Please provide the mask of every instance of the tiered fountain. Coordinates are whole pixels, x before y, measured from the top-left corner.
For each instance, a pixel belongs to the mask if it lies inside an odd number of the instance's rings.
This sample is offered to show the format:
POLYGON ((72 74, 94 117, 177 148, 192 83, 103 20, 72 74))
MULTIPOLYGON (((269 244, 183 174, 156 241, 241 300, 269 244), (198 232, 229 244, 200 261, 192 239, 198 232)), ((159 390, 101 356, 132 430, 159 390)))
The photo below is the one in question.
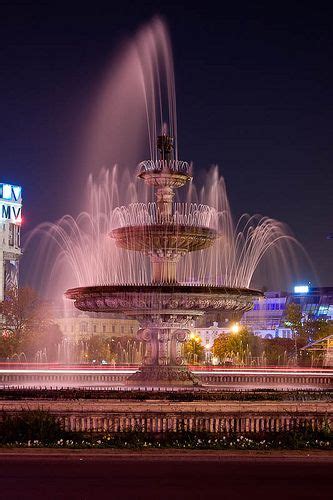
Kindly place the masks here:
POLYGON ((92 286, 69 289, 66 293, 67 297, 74 300, 77 308, 83 311, 119 314, 137 319, 142 327, 138 333, 139 338, 147 343, 147 356, 144 364, 127 382, 136 385, 189 385, 198 382, 185 366, 181 353, 181 343, 185 342, 195 319, 209 311, 225 310, 244 311, 251 309, 254 299, 260 292, 244 288, 236 288, 183 283, 177 281, 177 264, 186 254, 206 249, 213 245, 219 237, 223 241, 223 234, 219 234, 216 210, 205 205, 189 205, 185 203, 174 202, 175 190, 185 185, 191 178, 189 163, 174 159, 172 136, 163 135, 158 138, 157 147, 161 157, 156 160, 150 160, 140 163, 138 177, 155 190, 156 203, 139 203, 119 209, 119 226, 110 232, 118 247, 125 250, 140 252, 149 257, 151 268, 151 283, 143 285, 128 285, 92 286))

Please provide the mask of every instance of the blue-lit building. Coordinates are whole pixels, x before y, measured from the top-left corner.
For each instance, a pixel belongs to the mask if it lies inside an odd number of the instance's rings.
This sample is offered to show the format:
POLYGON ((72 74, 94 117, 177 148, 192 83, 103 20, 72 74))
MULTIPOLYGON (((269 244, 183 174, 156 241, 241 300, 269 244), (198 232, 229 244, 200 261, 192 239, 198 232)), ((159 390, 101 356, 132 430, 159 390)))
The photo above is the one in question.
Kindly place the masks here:
POLYGON ((295 287, 294 292, 289 298, 288 303, 295 303, 300 305, 302 310, 303 316, 306 319, 321 319, 331 321, 333 321, 333 287, 310 287, 304 286, 302 287, 295 287))
POLYGON ((288 300, 288 296, 286 293, 278 292, 265 292, 264 297, 255 300, 253 309, 245 313, 241 319, 241 323, 250 329, 257 335, 264 338, 272 338, 276 337, 289 338, 292 336, 291 330, 283 325, 283 319, 288 300))
POLYGON ((295 286, 293 293, 288 294, 280 292, 266 292, 262 298, 257 299, 254 303, 254 308, 243 315, 241 323, 248 327, 256 334, 264 338, 272 338, 277 337, 288 338, 292 338, 292 331, 284 325, 286 307, 292 303, 300 304, 302 311, 303 319, 323 319, 329 321, 333 321, 333 287, 312 287, 301 285, 303 286, 295 286))

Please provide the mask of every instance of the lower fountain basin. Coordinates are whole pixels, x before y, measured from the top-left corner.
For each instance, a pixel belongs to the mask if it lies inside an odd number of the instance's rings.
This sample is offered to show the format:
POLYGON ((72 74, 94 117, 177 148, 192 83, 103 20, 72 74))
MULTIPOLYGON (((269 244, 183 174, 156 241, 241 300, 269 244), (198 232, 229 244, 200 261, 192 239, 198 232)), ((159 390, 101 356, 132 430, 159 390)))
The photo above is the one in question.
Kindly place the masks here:
POLYGON ((186 341, 187 336, 190 332, 189 327, 195 318, 207 312, 221 310, 246 311, 251 309, 255 298, 262 295, 260 291, 241 288, 219 287, 173 284, 154 284, 141 286, 133 285, 91 286, 70 289, 66 291, 66 296, 74 301, 75 307, 82 311, 120 314, 137 319, 142 327, 137 334, 143 341, 147 342, 146 358, 143 366, 127 380, 127 384, 136 386, 159 385, 177 385, 188 386, 198 385, 199 382, 184 365, 180 344, 186 341))
POLYGON ((172 312, 193 313, 193 316, 216 310, 246 311, 252 309, 254 299, 262 295, 261 291, 241 288, 187 285, 176 284, 172 285, 158 284, 154 285, 113 285, 80 287, 67 290, 65 296, 75 301, 75 307, 81 310, 90 312, 117 313, 136 316, 144 314, 168 314, 172 312))

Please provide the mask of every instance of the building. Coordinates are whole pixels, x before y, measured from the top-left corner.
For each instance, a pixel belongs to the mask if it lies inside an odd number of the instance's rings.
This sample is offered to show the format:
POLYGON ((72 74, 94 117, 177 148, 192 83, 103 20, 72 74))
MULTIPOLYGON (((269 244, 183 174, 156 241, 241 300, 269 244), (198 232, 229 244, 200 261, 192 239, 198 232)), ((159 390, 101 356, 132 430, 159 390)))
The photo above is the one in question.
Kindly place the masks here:
POLYGON ((300 286, 295 286, 294 291, 288 298, 288 303, 295 303, 300 305, 304 319, 321 319, 329 321, 333 321, 333 287, 312 287, 305 285, 300 286))
POLYGON ((59 327, 63 335, 67 340, 75 342, 81 339, 89 337, 93 335, 101 335, 108 338, 113 337, 135 337, 139 327, 138 321, 129 319, 117 317, 113 318, 102 314, 91 315, 84 313, 79 313, 59 317, 54 321, 59 327))
POLYGON ((1 232, 0 237, 0 301, 3 301, 6 290, 18 286, 19 261, 21 254, 20 234, 22 217, 22 187, 4 183, 0 183, 0 228, 1 232))
POLYGON ((285 315, 287 307, 292 303, 300 305, 304 320, 313 319, 322 319, 328 321, 333 321, 333 287, 310 287, 306 285, 295 286, 292 293, 278 292, 266 292, 263 297, 255 301, 253 309, 244 314, 240 323, 252 330, 255 334, 265 338, 272 338, 276 337, 285 338, 292 338, 292 332, 290 328, 286 328, 285 323, 285 315))
POLYGON ((197 328, 202 328, 209 327, 216 322, 220 325, 228 326, 226 325, 240 322, 243 313, 240 311, 233 311, 217 310, 213 310, 215 311, 210 311, 203 315, 198 317, 195 322, 197 328))
POLYGON ((253 309, 249 311, 245 312, 241 320, 241 324, 247 327, 255 334, 263 338, 273 338, 277 337, 284 338, 292 338, 292 333, 291 329, 284 326, 284 316, 288 301, 288 297, 287 293, 269 291, 271 292, 265 292, 263 297, 255 300, 253 309))
POLYGON ((285 311, 287 300, 287 294, 280 292, 265 292, 264 297, 255 300, 253 309, 244 313, 240 322, 251 329, 273 330, 278 329, 285 311))
POLYGON ((218 322, 213 322, 212 326, 206 327, 198 327, 194 328, 194 333, 200 337, 202 344, 206 349, 211 350, 214 344, 214 340, 222 334, 230 334, 230 327, 223 327, 219 326, 218 322))

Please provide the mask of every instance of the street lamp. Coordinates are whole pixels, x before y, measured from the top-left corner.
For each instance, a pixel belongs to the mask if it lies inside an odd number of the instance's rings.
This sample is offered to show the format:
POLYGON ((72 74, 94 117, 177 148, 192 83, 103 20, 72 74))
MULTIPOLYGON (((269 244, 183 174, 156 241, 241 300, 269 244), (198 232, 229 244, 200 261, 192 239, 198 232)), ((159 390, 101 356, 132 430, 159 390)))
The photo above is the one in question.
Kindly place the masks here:
POLYGON ((235 334, 239 333, 240 329, 240 327, 238 323, 234 323, 234 325, 233 323, 230 329, 231 333, 235 334))

